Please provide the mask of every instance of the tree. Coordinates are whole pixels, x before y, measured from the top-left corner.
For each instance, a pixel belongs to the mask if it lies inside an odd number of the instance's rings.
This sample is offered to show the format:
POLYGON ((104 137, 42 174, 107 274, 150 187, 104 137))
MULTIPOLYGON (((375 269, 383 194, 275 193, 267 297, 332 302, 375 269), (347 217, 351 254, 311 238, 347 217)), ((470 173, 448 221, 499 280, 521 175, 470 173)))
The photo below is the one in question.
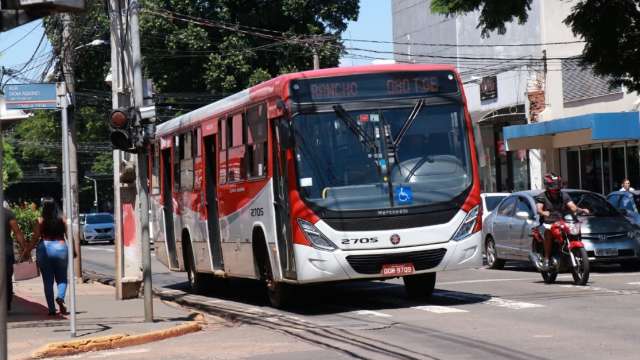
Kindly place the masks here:
MULTIPOLYGON (((636 66, 640 55, 640 13, 639 0, 580 0, 575 3, 570 14, 565 18, 564 23, 570 27, 575 36, 584 40, 585 44, 581 60, 582 66, 591 66, 597 75, 610 77, 612 86, 624 85, 631 91, 640 91, 640 67, 636 66)), ((514 0, 508 1, 486 0, 433 0, 431 6, 433 12, 449 15, 463 14, 480 10, 480 14, 478 28, 482 29, 483 36, 489 36, 493 30, 503 35, 506 30, 504 24, 516 20, 520 23, 526 23, 532 0, 514 0)))
POLYGON ((3 183, 3 188, 6 189, 8 185, 17 181, 22 178, 23 174, 21 169, 18 163, 15 158, 14 153, 14 149, 12 145, 7 142, 3 142, 3 165, 2 169, 3 183))

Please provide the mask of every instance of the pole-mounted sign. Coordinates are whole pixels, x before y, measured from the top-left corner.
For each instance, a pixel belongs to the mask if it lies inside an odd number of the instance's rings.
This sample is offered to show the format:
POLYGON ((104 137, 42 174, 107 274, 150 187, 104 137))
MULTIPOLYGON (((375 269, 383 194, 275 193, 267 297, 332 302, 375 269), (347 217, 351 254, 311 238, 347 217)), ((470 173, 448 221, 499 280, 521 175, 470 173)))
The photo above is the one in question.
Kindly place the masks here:
POLYGON ((10 110, 23 110, 46 109, 55 109, 59 107, 58 100, 56 93, 56 84, 45 83, 43 84, 9 84, 4 88, 6 108, 10 110))

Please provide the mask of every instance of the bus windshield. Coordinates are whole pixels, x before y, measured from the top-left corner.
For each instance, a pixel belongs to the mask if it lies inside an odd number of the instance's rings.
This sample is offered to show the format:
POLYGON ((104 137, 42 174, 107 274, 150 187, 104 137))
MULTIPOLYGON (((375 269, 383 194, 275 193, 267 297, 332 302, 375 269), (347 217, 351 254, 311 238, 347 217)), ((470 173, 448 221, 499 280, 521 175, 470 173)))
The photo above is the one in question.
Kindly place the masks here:
POLYGON ((429 205, 452 200, 470 187, 472 180, 468 140, 462 105, 456 102, 425 103, 423 99, 407 100, 381 100, 381 109, 368 106, 366 110, 354 110, 346 104, 333 106, 334 111, 328 111, 300 114, 293 118, 295 132, 296 156, 299 189, 304 198, 315 205, 333 211, 368 210, 429 205))

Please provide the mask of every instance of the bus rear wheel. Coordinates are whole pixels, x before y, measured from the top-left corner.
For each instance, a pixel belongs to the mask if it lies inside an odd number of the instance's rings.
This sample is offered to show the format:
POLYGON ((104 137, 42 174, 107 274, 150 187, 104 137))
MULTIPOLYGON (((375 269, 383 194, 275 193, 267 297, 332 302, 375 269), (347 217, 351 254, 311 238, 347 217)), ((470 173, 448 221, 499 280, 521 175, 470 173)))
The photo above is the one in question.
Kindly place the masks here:
POLYGON ((435 288, 436 278, 436 272, 429 273, 416 275, 404 276, 403 279, 405 286, 405 290, 407 294, 410 299, 418 300, 422 300, 427 299, 431 296, 435 288))

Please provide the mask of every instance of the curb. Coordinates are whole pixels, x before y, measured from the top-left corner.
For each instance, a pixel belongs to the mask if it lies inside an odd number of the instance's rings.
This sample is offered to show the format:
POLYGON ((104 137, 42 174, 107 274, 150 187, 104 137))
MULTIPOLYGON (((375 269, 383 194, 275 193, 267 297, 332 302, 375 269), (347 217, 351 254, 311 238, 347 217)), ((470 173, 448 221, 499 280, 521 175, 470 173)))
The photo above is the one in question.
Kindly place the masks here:
POLYGON ((202 329, 202 324, 196 321, 188 322, 168 329, 159 330, 136 335, 116 334, 107 336, 90 338, 86 339, 51 343, 34 352, 31 356, 32 359, 38 359, 57 356, 67 356, 92 351, 96 351, 127 347, 139 345, 151 342, 158 341, 199 331, 202 329))

